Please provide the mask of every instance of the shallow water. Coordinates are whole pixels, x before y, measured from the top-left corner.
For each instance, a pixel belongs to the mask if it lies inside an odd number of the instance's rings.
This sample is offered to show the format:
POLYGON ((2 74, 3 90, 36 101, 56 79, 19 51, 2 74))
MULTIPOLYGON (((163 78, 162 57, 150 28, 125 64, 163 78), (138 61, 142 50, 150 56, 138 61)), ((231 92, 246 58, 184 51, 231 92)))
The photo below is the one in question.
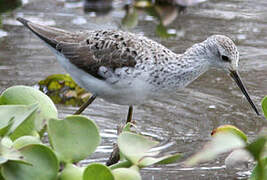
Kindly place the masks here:
MULTIPOLYGON (((100 14, 93 12, 84 13, 82 1, 45 0, 47 1, 36 0, 24 1, 23 7, 2 16, 2 29, 0 29, 0 91, 10 86, 20 84, 34 86, 37 82, 54 73, 65 73, 64 69, 60 67, 52 53, 35 37, 27 30, 15 21, 15 17, 21 16, 34 21, 70 30, 117 29, 122 29, 137 33, 141 33, 163 44, 175 52, 180 53, 193 44, 203 40, 213 34, 225 34, 235 40, 240 52, 240 74, 256 104, 260 109, 260 101, 267 93, 267 12, 267 2, 263 0, 256 1, 244 0, 211 1, 189 8, 180 15, 173 7, 164 7, 169 9, 160 10, 156 12, 167 12, 168 19, 153 17, 151 11, 135 10, 134 21, 127 28, 123 27, 122 22, 126 15, 122 0, 113 1, 113 9, 107 13, 100 14), (160 31, 165 37, 164 31, 168 32, 171 37, 167 39, 158 37, 161 19, 161 24, 168 24, 166 29, 160 31)), ((186 88, 170 98, 157 101, 149 101, 145 104, 134 108, 134 117, 138 127, 142 131, 166 144, 165 152, 182 152, 187 156, 199 150, 205 142, 209 140, 212 129, 224 124, 233 124, 248 134, 250 139, 253 139, 265 123, 262 118, 257 117, 232 80, 222 71, 210 70, 186 88)), ((164 166, 150 167, 142 170, 143 180, 204 179, 246 179, 249 174, 248 169, 227 171, 224 166, 224 162, 221 158, 209 163, 205 163, 193 168, 184 168, 180 163, 164 166)), ((111 104, 101 99, 97 99, 83 114, 95 120, 101 130, 102 142, 96 153, 85 163, 93 161, 105 162, 112 150, 112 145, 116 137, 116 127, 126 119, 128 107, 111 104)), ((58 105, 60 116, 63 117, 74 112, 78 107, 58 105)))

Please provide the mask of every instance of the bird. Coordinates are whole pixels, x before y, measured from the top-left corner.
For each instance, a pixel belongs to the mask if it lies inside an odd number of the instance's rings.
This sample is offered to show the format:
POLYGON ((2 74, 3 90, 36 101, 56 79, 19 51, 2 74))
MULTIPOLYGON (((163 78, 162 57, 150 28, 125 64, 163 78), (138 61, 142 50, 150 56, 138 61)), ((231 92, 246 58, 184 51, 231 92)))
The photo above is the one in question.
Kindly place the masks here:
POLYGON ((173 93, 185 87, 211 68, 219 69, 227 73, 236 83, 258 116, 259 112, 249 95, 238 73, 239 51, 233 41, 228 37, 224 35, 213 35, 189 48, 182 54, 177 54, 161 44, 142 35, 119 30, 96 30, 75 32, 71 32, 53 27, 46 26, 31 22, 18 16, 17 20, 19 21, 45 43, 55 55, 58 61, 72 77, 77 84, 89 91, 92 95, 87 102, 80 107, 74 114, 79 114, 98 97, 115 104, 124 105, 129 106, 127 118, 126 122, 132 122, 133 106, 135 105, 144 104, 147 100, 159 97, 164 98, 164 95, 173 93))

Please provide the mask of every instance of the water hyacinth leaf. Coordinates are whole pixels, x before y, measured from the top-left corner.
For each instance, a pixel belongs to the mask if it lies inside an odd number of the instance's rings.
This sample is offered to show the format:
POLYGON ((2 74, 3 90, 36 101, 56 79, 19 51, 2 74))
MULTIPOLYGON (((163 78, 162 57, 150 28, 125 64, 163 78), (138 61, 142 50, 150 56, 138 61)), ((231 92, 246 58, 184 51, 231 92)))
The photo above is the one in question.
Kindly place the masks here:
POLYGON ((48 132, 50 143, 57 153, 61 161, 70 163, 79 161, 87 157, 95 151, 100 142, 100 137, 98 128, 95 123, 91 120, 84 116, 76 115, 66 117, 64 120, 54 119, 50 119, 48 123, 48 132))
POLYGON ((149 166, 155 164, 168 164, 176 162, 182 155, 180 154, 175 154, 173 155, 168 155, 161 157, 157 158, 153 157, 144 157, 139 161, 138 165, 141 167, 149 166))
MULTIPOLYGON (((2 137, 6 135, 9 130, 14 122, 14 118, 16 118, 14 116, 12 117, 6 122, 4 121, 8 119, 4 118, 6 119, 2 122, 0 124, 1 127, 0 128, 0 136, 2 136, 2 137)), ((0 115, 1 113, 1 106, 0 108, 0 115)))
POLYGON ((245 147, 246 144, 245 143, 240 137, 232 133, 228 132, 221 132, 214 136, 211 141, 207 143, 201 151, 190 157, 185 161, 185 165, 188 166, 193 166, 199 163, 208 161, 213 159, 220 154, 228 152, 232 150, 245 147))
POLYGON ((211 135, 213 135, 211 136, 218 134, 216 133, 226 132, 230 132, 238 136, 242 139, 245 141, 243 142, 247 142, 247 137, 245 133, 238 128, 232 125, 223 125, 221 126, 220 126, 212 131, 211 135))
POLYGON ((33 136, 23 136, 19 138, 14 141, 13 146, 16 149, 20 149, 26 146, 33 144, 42 144, 41 140, 37 137, 33 136))
POLYGON ((2 145, 7 147, 10 148, 13 146, 13 141, 7 136, 6 136, 1 139, 1 143, 2 145))
POLYGON ((266 141, 267 141, 266 137, 260 137, 258 138, 254 141, 246 146, 246 148, 251 154, 254 158, 255 160, 259 161, 263 152, 265 145, 266 141))
POLYGON ((159 143, 156 141, 152 140, 148 138, 134 133, 128 132, 123 132, 119 135, 118 140, 118 145, 121 152, 124 156, 134 164, 138 164, 140 159, 146 156, 154 156, 158 154, 160 152, 156 151, 153 152, 149 151, 153 147, 154 147, 159 143))
POLYGON ((46 146, 38 144, 33 144, 35 145, 30 145, 25 147, 20 150, 22 154, 31 165, 20 164, 20 163, 9 161, 6 163, 2 165, 2 173, 3 177, 7 180, 55 180, 57 176, 57 173, 59 168, 59 164, 57 159, 55 155, 51 149, 46 146))
POLYGON ((59 178, 57 179, 60 180, 83 180, 83 169, 80 167, 78 167, 73 164, 70 163, 66 165, 61 173, 59 178))
POLYGON ((102 164, 94 163, 89 165, 88 165, 84 171, 83 176, 83 180, 115 180, 113 175, 110 169, 106 166, 102 164))
POLYGON ((39 107, 38 116, 35 117, 35 126, 38 131, 40 131, 46 124, 49 118, 57 118, 58 114, 57 110, 54 104, 51 100, 50 98, 40 91, 31 87, 23 86, 14 86, 5 90, 0 97, 0 105, 28 105, 36 103, 39 103, 39 107))
POLYGON ((28 164, 29 166, 29 162, 25 161, 25 157, 21 154, 21 152, 12 147, 8 147, 4 145, 1 142, 0 149, 0 164, 7 163, 5 162, 12 161, 16 161, 18 163, 28 164))
POLYGON ((119 168, 112 171, 113 176, 114 174, 115 180, 140 180, 142 179, 140 173, 138 172, 139 171, 132 168, 119 168))
POLYGON ((5 180, 1 173, 0 171, 0 180, 5 180))
POLYGON ((267 96, 265 96, 262 101, 262 103, 261 101, 262 109, 264 113, 265 118, 267 119, 267 96))
POLYGON ((26 135, 32 134, 34 131, 34 123, 33 118, 39 106, 36 102, 35 104, 27 105, 0 105, 0 115, 2 119, 1 118, 0 124, 2 136, 6 135, 10 135, 12 139, 15 139, 21 136, 26 135))
POLYGON ((260 160, 260 164, 259 161, 254 168, 250 177, 249 180, 263 180, 267 179, 267 157, 264 157, 264 158, 260 160))

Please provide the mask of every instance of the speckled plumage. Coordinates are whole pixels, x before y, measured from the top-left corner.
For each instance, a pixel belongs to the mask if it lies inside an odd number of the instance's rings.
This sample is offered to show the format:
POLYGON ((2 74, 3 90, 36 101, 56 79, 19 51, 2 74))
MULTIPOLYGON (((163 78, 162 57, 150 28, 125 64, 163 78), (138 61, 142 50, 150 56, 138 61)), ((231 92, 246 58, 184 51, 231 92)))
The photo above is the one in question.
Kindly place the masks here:
POLYGON ((121 31, 113 30, 99 30, 74 33, 68 32, 54 28, 35 24, 23 19, 19 20, 47 44, 55 53, 59 61, 79 85, 105 99, 114 103, 121 104, 131 105, 143 103, 146 99, 154 97, 167 92, 175 92, 175 89, 183 88, 211 67, 219 67, 223 69, 230 69, 237 70, 239 55, 236 47, 232 41, 228 37, 219 35, 211 36, 206 40, 193 46, 186 50, 184 54, 176 54, 160 44, 143 36, 121 31), (232 65, 230 66, 221 59, 221 53, 228 57, 232 65))

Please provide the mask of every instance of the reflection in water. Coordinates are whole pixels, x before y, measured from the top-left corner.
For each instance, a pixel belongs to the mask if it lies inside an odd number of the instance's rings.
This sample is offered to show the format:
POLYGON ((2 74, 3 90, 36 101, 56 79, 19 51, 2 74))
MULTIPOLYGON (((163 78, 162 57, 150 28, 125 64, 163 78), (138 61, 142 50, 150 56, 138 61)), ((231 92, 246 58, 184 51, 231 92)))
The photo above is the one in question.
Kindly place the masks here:
POLYGON ((200 3, 202 3, 208 0, 156 0, 156 2, 160 3, 164 3, 164 4, 168 3, 173 5, 177 5, 183 7, 193 6, 198 4, 200 3))
POLYGON ((162 38, 168 38, 177 36, 180 37, 184 35, 183 30, 170 28, 168 27, 182 14, 186 13, 186 7, 195 5, 203 2, 207 0, 178 0, 160 1, 162 0, 150 1, 142 0, 140 1, 135 1, 131 4, 126 4, 124 7, 126 13, 121 23, 124 28, 129 29, 135 28, 138 24, 139 18, 141 16, 146 16, 146 20, 150 20, 154 22, 158 22, 155 31, 156 35, 162 38))
POLYGON ((112 1, 114 0, 84 0, 84 12, 94 12, 98 15, 105 15, 109 13, 112 9, 112 1))
MULTIPOLYGON (((212 70, 205 74, 183 91, 171 96, 170 98, 150 101, 143 105, 136 107, 134 113, 138 128, 163 142, 172 143, 165 151, 182 152, 186 156, 196 151, 210 138, 209 133, 215 128, 223 124, 233 124, 249 135, 249 139, 253 139, 257 133, 266 122, 256 116, 247 103, 234 83, 223 72, 212 70)), ((176 36, 168 39, 159 39, 155 31, 160 19, 152 14, 147 14, 146 10, 135 8, 138 23, 127 29, 132 32, 141 33, 163 44, 177 53, 181 53, 193 44, 201 41, 213 34, 225 34, 236 40, 240 54, 240 73, 250 93, 258 106, 267 89, 267 81, 266 76, 267 60, 267 20, 267 4, 266 0, 250 1, 229 0, 225 1, 215 0, 206 2, 200 6, 190 7, 186 13, 181 15, 177 12, 177 17, 170 23, 166 25, 168 30, 176 30, 176 36), (178 35, 182 28, 182 36, 178 35)), ((85 29, 89 30, 105 28, 114 29, 121 28, 120 23, 125 16, 124 1, 114 0, 113 9, 105 16, 93 16, 89 13, 84 14, 83 6, 75 6, 78 8, 64 8, 66 3, 56 3, 60 0, 31 1, 24 7, 13 12, 11 16, 3 16, 3 29, 9 35, 0 39, 0 91, 10 86, 19 84, 28 85, 34 85, 41 80, 50 75, 64 72, 51 53, 43 44, 15 22, 15 17, 19 15, 29 19, 34 19, 47 25, 51 25, 70 30, 76 30, 85 29), (78 17, 85 18, 86 22, 82 24, 71 22, 78 17)), ((247 170, 229 172, 225 169, 223 160, 220 159, 211 163, 203 164, 195 168, 184 168, 179 164, 147 168, 142 171, 144 180, 207 179, 220 179, 227 180, 236 178, 245 180, 248 175, 247 170)), ((107 103, 101 99, 97 99, 84 114, 95 120, 99 127, 103 136, 102 143, 97 152, 89 161, 105 162, 112 148, 112 144, 116 138, 116 128, 119 123, 124 121, 127 107, 107 103)), ((78 108, 57 104, 61 117, 71 114, 78 108)))
POLYGON ((9 34, 6 31, 2 30, 2 14, 13 10, 14 9, 22 5, 22 4, 21 0, 0 0, 0 38, 7 36, 9 34))
POLYGON ((3 13, 10 11, 22 5, 22 4, 21 0, 0 0, 0 14, 3 13))
POLYGON ((126 5, 124 8, 126 12, 126 13, 121 23, 124 28, 131 29, 137 26, 138 24, 139 18, 139 14, 148 14, 145 16, 149 17, 153 17, 154 18, 150 20, 153 21, 157 21, 159 22, 156 28, 155 27, 156 33, 157 35, 162 38, 167 38, 176 36, 176 30, 171 30, 166 27, 169 25, 177 18, 179 10, 178 7, 170 5, 155 5, 144 8, 140 8, 130 5, 126 5))

